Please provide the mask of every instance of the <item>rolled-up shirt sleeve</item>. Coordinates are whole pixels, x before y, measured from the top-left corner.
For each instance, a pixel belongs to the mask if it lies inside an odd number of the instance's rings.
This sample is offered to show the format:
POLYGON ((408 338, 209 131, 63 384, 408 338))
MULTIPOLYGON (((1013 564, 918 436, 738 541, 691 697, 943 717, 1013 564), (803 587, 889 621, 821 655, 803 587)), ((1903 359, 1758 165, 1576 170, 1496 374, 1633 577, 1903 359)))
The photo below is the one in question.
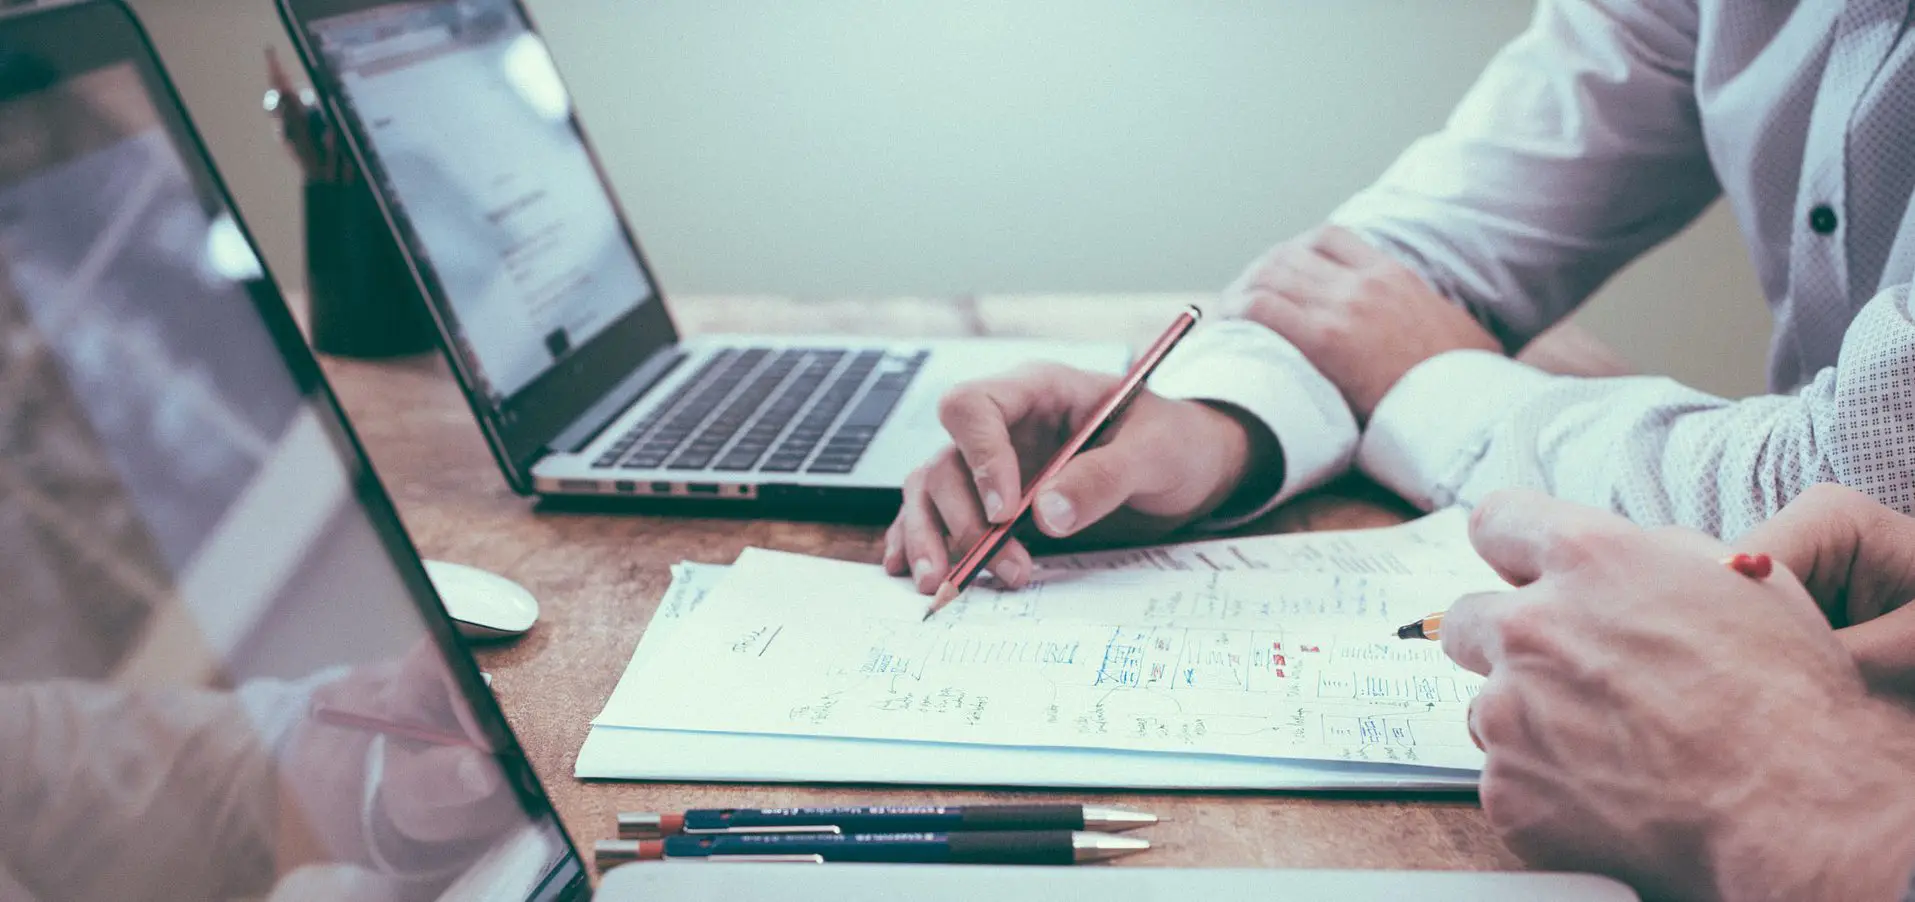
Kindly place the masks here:
POLYGON ((1495 57, 1440 131, 1412 145, 1378 181, 1333 212, 1330 221, 1355 232, 1416 270, 1436 289, 1467 308, 1513 352, 1573 310, 1620 267, 1686 226, 1721 192, 1706 154, 1693 83, 1698 28, 1694 3, 1675 0, 1542 0, 1528 30, 1495 57))
MULTIPOLYGON (((1340 207, 1330 218, 1406 263, 1437 290, 1468 309, 1513 352, 1574 309, 1621 266, 1690 223, 1720 192, 1706 153, 1693 86, 1698 30, 1694 3, 1681 0, 1542 0, 1530 28, 1495 57, 1440 131, 1412 145, 1378 181, 1340 207)), ((1247 513, 1200 525, 1232 527, 1340 474, 1353 458, 1358 428, 1336 388, 1285 338, 1252 323, 1230 322, 1194 338, 1151 384, 1161 394, 1235 406, 1269 427, 1282 450, 1286 470, 1280 491, 1247 513)), ((1484 397, 1463 420, 1421 423, 1444 431, 1441 447, 1499 408, 1484 397)), ((1534 372, 1508 360, 1438 364, 1435 371, 1470 368, 1503 374, 1534 372)), ((1536 372, 1534 381, 1515 375, 1499 395, 1548 378, 1536 372)), ((1426 475, 1398 483, 1436 485, 1442 481, 1426 475)), ((1374 444, 1373 456, 1387 456, 1388 435, 1374 444)), ((1437 466, 1418 452, 1411 466, 1437 466)), ((1243 285, 1223 297, 1226 313, 1243 285)))
POLYGON ((1413 369, 1382 399, 1359 444, 1358 468, 1424 509, 1472 503, 1495 489, 1517 486, 1539 489, 1566 499, 1613 509, 1644 525, 1679 524, 1731 539, 1769 517, 1810 485, 1831 481, 1861 490, 1895 510, 1915 514, 1915 324, 1908 284, 1871 298, 1847 330, 1838 362, 1795 393, 1728 401, 1661 377, 1589 378, 1553 376, 1485 351, 1459 351, 1437 356, 1413 369))

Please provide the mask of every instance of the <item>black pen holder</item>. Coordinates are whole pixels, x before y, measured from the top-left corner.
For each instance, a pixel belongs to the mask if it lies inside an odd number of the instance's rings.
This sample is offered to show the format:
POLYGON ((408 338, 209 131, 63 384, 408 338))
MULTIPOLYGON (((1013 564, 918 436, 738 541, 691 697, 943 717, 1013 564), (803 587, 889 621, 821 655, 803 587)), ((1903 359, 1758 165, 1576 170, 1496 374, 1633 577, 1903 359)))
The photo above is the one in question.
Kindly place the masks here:
POLYGON ((357 179, 337 181, 308 180, 304 191, 309 310, 313 348, 322 354, 357 358, 380 358, 419 353, 436 348, 437 333, 414 281, 368 186, 357 179))

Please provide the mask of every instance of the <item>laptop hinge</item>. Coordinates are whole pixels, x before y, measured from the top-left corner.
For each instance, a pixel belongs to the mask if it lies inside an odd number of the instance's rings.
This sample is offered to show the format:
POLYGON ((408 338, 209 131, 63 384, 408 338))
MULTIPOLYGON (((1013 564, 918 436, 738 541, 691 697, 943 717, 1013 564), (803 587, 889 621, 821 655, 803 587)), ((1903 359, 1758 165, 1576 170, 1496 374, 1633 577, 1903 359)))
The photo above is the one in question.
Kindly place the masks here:
POLYGON ((609 391, 548 443, 548 451, 555 453, 577 453, 587 446, 649 390, 685 360, 687 355, 675 347, 654 356, 609 391))

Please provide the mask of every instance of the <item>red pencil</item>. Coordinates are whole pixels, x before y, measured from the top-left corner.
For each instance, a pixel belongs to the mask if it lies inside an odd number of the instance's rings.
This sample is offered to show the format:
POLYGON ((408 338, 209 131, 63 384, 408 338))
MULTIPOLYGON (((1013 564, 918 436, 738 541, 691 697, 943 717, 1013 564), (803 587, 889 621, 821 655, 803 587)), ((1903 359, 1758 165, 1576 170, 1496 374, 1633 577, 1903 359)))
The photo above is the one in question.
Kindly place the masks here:
POLYGON ((429 744, 448 746, 463 746, 483 751, 489 751, 480 743, 465 735, 447 732, 431 727, 401 722, 351 711, 316 702, 311 707, 313 719, 331 726, 379 733, 429 744))
POLYGON ((925 619, 929 619, 966 589, 1008 539, 1014 526, 1030 511, 1040 490, 1058 474, 1068 462, 1085 449, 1107 428, 1116 424, 1152 373, 1200 320, 1202 312, 1193 306, 1185 310, 1135 363, 1125 377, 1072 438, 1060 449, 1029 484, 1011 516, 986 532, 949 572, 937 592, 925 619))

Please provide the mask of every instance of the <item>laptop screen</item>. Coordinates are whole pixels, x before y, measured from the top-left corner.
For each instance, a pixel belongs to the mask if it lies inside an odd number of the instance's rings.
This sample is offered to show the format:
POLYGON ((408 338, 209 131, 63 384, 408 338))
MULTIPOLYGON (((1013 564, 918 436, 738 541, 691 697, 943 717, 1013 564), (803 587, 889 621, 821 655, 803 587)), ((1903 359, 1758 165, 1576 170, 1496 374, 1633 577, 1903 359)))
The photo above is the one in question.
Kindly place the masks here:
POLYGON ((98 900, 289 898, 464 899, 557 898, 582 869, 528 765, 433 598, 414 556, 131 20, 113 3, 92 3, 0 18, 0 586, 0 898, 98 900))
MULTIPOLYGON (((430 287, 475 403, 510 421, 515 401, 582 351, 656 301, 656 293, 573 117, 572 101, 544 45, 512 0, 438 0, 386 3, 306 22, 310 40, 332 82, 334 99, 355 123, 371 168, 401 235, 430 287)), ((643 358, 627 334, 621 357, 630 365, 643 358)))

